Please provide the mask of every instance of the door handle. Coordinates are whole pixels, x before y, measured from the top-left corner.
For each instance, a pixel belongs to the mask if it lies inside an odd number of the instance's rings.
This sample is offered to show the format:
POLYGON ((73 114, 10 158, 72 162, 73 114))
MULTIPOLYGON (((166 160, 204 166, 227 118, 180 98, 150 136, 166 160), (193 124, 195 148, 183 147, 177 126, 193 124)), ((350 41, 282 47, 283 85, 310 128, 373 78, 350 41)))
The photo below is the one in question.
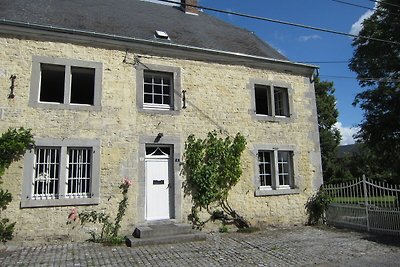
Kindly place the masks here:
POLYGON ((153 185, 163 185, 164 184, 164 180, 153 180, 153 185))

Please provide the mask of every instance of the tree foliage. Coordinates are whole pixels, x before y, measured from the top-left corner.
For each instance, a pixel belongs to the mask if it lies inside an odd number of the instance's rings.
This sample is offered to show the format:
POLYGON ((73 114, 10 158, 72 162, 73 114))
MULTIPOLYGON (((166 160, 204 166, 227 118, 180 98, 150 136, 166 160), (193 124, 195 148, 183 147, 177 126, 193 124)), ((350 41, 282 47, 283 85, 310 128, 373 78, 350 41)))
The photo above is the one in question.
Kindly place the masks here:
POLYGON ((380 174, 385 179, 400 182, 400 165, 398 161, 400 158, 400 43, 400 9, 399 5, 390 5, 393 1, 383 0, 378 3, 377 9, 372 16, 363 22, 363 27, 360 33, 361 36, 377 38, 389 41, 393 43, 375 41, 362 38, 355 38, 352 45, 355 49, 354 53, 349 65, 350 69, 357 73, 358 82, 365 89, 361 93, 357 94, 353 104, 358 105, 364 110, 364 118, 360 125, 360 130, 357 135, 358 141, 363 142, 371 155, 371 160, 370 164, 374 164, 371 169, 375 172, 369 175, 375 175, 380 174))
POLYGON ((245 148, 246 144, 245 138, 239 133, 234 138, 226 137, 225 139, 218 137, 216 131, 208 133, 208 137, 204 139, 196 138, 193 134, 189 136, 185 144, 185 151, 184 155, 185 161, 183 171, 186 176, 186 180, 184 185, 185 193, 191 195, 193 203, 192 212, 190 218, 194 224, 200 227, 205 223, 200 221, 197 212, 202 209, 206 209, 212 215, 212 219, 221 219, 225 222, 231 220, 239 227, 249 227, 249 223, 242 217, 237 214, 235 210, 231 208, 228 202, 228 193, 238 182, 242 174, 241 161, 241 155, 245 148), (222 211, 217 210, 211 211, 211 205, 217 205, 222 211))
POLYGON ((331 180, 333 176, 335 176, 337 171, 336 156, 336 151, 341 139, 340 131, 334 126, 337 120, 339 114, 336 105, 336 99, 334 95, 335 90, 333 86, 333 82, 323 81, 317 79, 315 82, 316 102, 317 106, 318 122, 320 138, 321 153, 323 174, 324 180, 327 181, 331 180))
MULTIPOLYGON (((34 145, 33 136, 30 131, 23 128, 17 129, 8 129, 8 131, 4 133, 0 136, 0 178, 4 173, 6 169, 10 166, 12 162, 17 161, 24 155, 25 151, 29 148, 34 145)), ((0 241, 4 243, 7 241, 12 239, 15 223, 16 222, 10 223, 8 218, 0 218, 0 241)), ((6 209, 8 205, 12 200, 12 194, 7 190, 0 189, 0 213, 6 209)), ((0 179, 0 185, 2 182, 0 179)))

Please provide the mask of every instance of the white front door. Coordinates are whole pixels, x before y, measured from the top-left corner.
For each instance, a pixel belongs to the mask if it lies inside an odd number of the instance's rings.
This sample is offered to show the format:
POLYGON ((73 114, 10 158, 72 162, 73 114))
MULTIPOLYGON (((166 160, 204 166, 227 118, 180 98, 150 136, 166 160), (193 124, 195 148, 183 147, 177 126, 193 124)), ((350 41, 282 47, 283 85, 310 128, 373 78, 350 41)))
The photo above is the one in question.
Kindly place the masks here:
POLYGON ((146 148, 145 169, 146 191, 146 220, 157 220, 170 219, 169 183, 170 183, 170 147, 150 147, 146 148))

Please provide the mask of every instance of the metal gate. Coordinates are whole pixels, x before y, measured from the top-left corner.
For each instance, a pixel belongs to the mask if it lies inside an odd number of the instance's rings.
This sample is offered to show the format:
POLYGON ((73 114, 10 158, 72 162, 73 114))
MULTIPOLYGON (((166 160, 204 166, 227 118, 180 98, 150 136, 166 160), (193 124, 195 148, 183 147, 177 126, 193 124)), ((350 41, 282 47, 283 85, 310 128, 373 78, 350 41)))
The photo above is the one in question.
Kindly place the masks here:
POLYGON ((367 179, 363 175, 363 178, 345 183, 330 185, 324 185, 324 191, 331 197, 331 201, 326 212, 327 223, 331 225, 340 226, 387 234, 400 236, 400 187, 397 185, 392 185, 367 179))

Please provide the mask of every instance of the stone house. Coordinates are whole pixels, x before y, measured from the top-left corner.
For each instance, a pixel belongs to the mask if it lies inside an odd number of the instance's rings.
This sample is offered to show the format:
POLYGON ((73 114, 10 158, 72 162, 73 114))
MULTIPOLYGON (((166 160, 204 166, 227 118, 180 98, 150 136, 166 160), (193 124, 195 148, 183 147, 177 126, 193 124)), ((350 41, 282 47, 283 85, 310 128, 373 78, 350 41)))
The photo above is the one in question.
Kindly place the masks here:
POLYGON ((129 192, 129 204, 122 231, 130 232, 136 224, 161 220, 187 221, 191 205, 190 197, 183 195, 182 183, 185 179, 180 172, 185 140, 191 134, 201 137, 216 129, 233 136, 239 131, 247 138, 247 147, 242 158, 243 176, 230 195, 231 204, 253 224, 287 225, 305 223, 304 203, 322 182, 319 141, 313 78, 315 67, 290 61, 252 33, 219 20, 185 4, 196 4, 197 0, 168 5, 141 0, 97 0, 75 1, 40 0, 36 1, 16 0, 2 0, 0 4, 0 133, 11 127, 31 128, 37 144, 21 161, 13 164, 3 177, 3 186, 13 194, 13 201, 4 215, 16 223, 15 239, 32 240, 47 238, 65 238, 82 234, 65 225, 71 208, 103 210, 115 215, 121 195, 118 187, 125 176, 134 182, 129 192))

